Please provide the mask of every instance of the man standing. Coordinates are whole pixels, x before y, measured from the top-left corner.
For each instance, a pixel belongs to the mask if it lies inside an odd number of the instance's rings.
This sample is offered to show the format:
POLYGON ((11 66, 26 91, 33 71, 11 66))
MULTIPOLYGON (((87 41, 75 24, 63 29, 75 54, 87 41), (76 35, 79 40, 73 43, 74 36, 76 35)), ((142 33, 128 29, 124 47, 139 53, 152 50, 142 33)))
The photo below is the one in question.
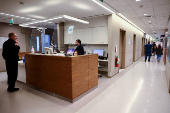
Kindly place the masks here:
POLYGON ((15 88, 15 83, 17 79, 18 73, 18 62, 19 58, 18 55, 20 47, 18 46, 16 42, 17 40, 17 35, 14 33, 9 33, 8 37, 10 38, 5 42, 4 42, 3 46, 3 50, 2 55, 5 60, 6 64, 6 68, 8 77, 8 87, 7 91, 10 92, 14 92, 19 90, 19 88, 15 88))
POLYGON ((147 59, 147 56, 149 56, 148 62, 150 62, 150 58, 153 47, 152 44, 151 45, 149 40, 148 44, 147 44, 144 46, 145 50, 145 63, 147 59))
POLYGON ((75 43, 76 47, 77 46, 75 50, 76 51, 78 51, 80 55, 84 55, 84 49, 82 45, 81 44, 81 40, 77 39, 75 43))

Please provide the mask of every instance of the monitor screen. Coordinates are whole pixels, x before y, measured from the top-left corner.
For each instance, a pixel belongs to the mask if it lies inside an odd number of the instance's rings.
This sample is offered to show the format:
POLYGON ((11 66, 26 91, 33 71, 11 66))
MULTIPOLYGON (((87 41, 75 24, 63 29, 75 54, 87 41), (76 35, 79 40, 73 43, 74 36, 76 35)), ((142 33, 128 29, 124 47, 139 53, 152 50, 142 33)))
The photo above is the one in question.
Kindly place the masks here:
POLYGON ((97 52, 98 56, 104 56, 104 49, 94 49, 93 55, 94 54, 96 54, 97 52))
POLYGON ((74 53, 74 49, 67 49, 67 54, 69 54, 74 53))

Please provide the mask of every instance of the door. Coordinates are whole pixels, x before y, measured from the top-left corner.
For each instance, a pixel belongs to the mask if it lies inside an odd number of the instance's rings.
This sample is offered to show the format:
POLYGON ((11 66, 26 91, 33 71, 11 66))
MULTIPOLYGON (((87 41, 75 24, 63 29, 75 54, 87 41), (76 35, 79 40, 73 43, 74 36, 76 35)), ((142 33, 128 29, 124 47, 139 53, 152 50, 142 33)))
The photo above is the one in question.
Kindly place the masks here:
POLYGON ((136 57, 135 59, 136 53, 136 35, 134 35, 133 38, 133 62, 135 62, 135 61, 136 57))
POLYGON ((145 40, 146 39, 142 38, 142 51, 141 56, 144 56, 144 50, 145 40))
POLYGON ((121 69, 125 69, 125 53, 126 47, 125 49, 126 45, 126 31, 122 30, 120 30, 120 34, 119 47, 119 58, 120 62, 119 60, 120 64, 119 62, 119 68, 121 69))

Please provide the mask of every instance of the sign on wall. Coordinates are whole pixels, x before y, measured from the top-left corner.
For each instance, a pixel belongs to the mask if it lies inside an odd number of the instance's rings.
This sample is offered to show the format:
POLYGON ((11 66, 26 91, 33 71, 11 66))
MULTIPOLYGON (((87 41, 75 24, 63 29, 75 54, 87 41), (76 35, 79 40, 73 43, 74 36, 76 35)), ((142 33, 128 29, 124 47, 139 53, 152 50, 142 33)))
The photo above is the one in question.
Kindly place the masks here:
POLYGON ((69 34, 73 34, 73 32, 74 26, 69 26, 68 33, 69 34))
POLYGON ((2 49, 3 44, 7 39, 8 41, 8 37, 0 37, 0 49, 2 49))

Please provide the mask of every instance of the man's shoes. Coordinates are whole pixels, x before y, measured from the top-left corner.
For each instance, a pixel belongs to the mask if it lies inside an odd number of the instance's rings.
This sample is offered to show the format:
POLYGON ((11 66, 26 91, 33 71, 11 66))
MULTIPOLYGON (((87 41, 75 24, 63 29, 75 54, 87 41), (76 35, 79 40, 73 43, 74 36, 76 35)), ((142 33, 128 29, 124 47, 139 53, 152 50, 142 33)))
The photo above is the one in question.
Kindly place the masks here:
POLYGON ((145 61, 146 63, 146 58, 145 61))
POLYGON ((159 62, 160 62, 159 58, 158 61, 159 62))
POLYGON ((17 88, 9 89, 8 87, 7 91, 10 92, 14 92, 19 90, 19 88, 17 88))
POLYGON ((147 61, 150 62, 150 60, 147 61))

